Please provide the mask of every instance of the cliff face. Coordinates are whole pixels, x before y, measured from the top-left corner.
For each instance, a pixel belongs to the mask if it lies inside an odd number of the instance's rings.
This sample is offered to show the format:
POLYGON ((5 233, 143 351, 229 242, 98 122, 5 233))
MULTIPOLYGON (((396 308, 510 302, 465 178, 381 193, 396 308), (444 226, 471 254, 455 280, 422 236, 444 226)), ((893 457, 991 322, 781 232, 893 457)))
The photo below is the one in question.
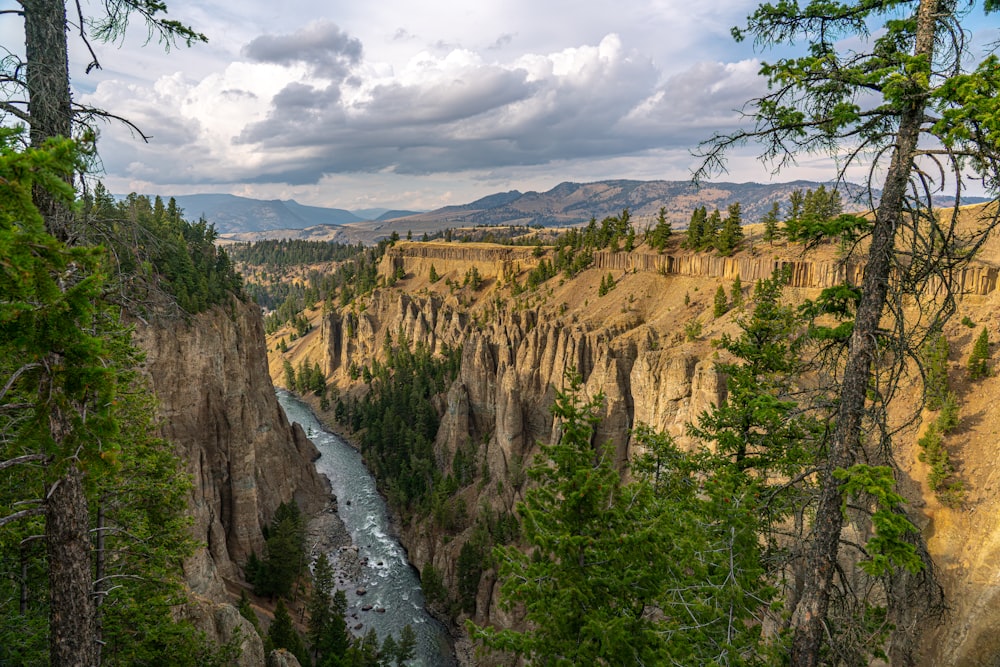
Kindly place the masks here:
POLYGON ((190 501, 194 536, 206 545, 184 564, 185 576, 193 593, 217 601, 226 600, 225 580, 240 580, 240 568, 253 550, 261 554, 264 544, 262 527, 270 521, 279 503, 295 499, 306 513, 316 512, 324 505, 328 491, 312 463, 319 454, 298 426, 290 426, 276 400, 268 372, 261 318, 254 304, 235 303, 227 309, 217 308, 197 316, 192 321, 140 327, 136 334, 137 342, 147 355, 145 369, 160 405, 162 435, 173 442, 195 484, 190 501))
MULTIPOLYGON (((597 440, 612 443, 619 463, 632 456, 629 429, 640 421, 685 440, 685 423, 720 399, 724 384, 699 344, 665 345, 660 334, 636 313, 617 316, 600 328, 553 316, 546 309, 505 307, 471 315, 451 296, 410 294, 400 291, 374 293, 362 313, 332 313, 323 318, 320 331, 327 375, 346 382, 350 364, 361 366, 381 355, 381 345, 386 335, 438 349, 463 345, 460 372, 446 396, 436 443, 437 459, 449 465, 458 449, 477 442, 477 464, 488 484, 468 486, 462 493, 466 507, 477 508, 485 502, 496 511, 513 512, 521 491, 515 482, 538 451, 537 442, 551 442, 557 437, 549 407, 571 369, 581 373, 587 395, 605 394, 605 409, 597 440)), ((418 570, 431 563, 451 586, 455 585, 457 557, 467 534, 447 541, 430 518, 401 526, 401 538, 418 570)), ((510 622, 496 606, 493 573, 486 573, 481 584, 476 616, 477 622, 510 622)))
MULTIPOLYGON (((434 349, 463 345, 461 372, 440 405, 443 416, 436 443, 438 459, 446 470, 456 450, 473 442, 489 483, 471 485, 460 492, 467 507, 512 511, 520 497, 519 481, 541 442, 557 438, 548 409, 569 368, 582 374, 587 395, 604 392, 606 409, 598 439, 613 442, 619 461, 634 456, 627 429, 640 422, 674 435, 684 445, 686 424, 724 396, 725 382, 714 370, 717 353, 709 341, 737 330, 732 314, 719 319, 712 316, 712 293, 721 284, 728 293, 738 275, 746 288, 778 267, 788 267, 792 282, 786 296, 792 300, 815 296, 820 288, 860 278, 862 266, 840 264, 833 258, 760 248, 728 258, 700 254, 596 253, 594 268, 569 281, 555 278, 516 300, 501 284, 513 275, 521 281, 538 260, 527 248, 480 248, 472 245, 400 244, 383 258, 382 275, 406 275, 393 289, 377 290, 360 308, 331 313, 288 355, 315 355, 332 383, 347 391, 352 385, 347 370, 380 357, 383 341, 402 332, 411 343, 420 342, 434 349), (457 287, 473 265, 485 281, 479 290, 457 287), (615 281, 611 296, 600 296, 598 285, 609 273, 615 281), (431 284, 428 278, 432 264, 442 281, 431 284)), ((918 651, 922 665, 998 664, 1000 615, 1000 523, 995 522, 997 473, 995 446, 1000 414, 990 397, 1000 390, 1000 378, 989 378, 980 385, 959 387, 964 422, 948 446, 968 493, 962 509, 941 506, 925 483, 927 474, 913 431, 899 433, 895 447, 913 517, 923 531, 950 609, 937 626, 915 633, 930 638, 918 651)), ((963 294, 958 315, 945 332, 952 341, 955 383, 966 381, 961 367, 971 348, 972 336, 956 322, 964 315, 993 328, 1000 307, 996 267, 971 266, 953 278, 963 294)), ((468 534, 445 537, 430 519, 402 526, 402 538, 416 567, 433 564, 455 591, 457 555, 468 534)), ((496 606, 495 574, 485 572, 477 596, 476 621, 508 625, 514 621, 496 606)), ((911 385, 911 405, 920 400, 919 389, 911 385)))

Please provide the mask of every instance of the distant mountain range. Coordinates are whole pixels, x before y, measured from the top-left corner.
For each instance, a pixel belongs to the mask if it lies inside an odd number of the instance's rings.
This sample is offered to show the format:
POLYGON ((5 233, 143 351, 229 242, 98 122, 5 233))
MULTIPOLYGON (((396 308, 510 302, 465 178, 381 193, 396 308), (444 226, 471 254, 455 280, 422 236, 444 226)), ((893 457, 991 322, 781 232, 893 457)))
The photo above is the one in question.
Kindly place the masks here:
MULTIPOLYGON (((699 206, 724 210, 735 201, 741 203, 744 220, 749 223, 760 221, 775 201, 785 203, 793 190, 817 189, 821 183, 801 180, 785 183, 707 183, 697 188, 689 181, 655 181, 608 180, 590 183, 564 182, 544 193, 512 191, 490 195, 467 204, 447 207, 428 212, 374 209, 353 212, 341 209, 306 206, 291 200, 257 200, 230 195, 210 194, 175 196, 176 201, 190 220, 203 216, 216 227, 222 237, 234 240, 255 240, 263 238, 303 238, 334 241, 374 243, 395 231, 401 235, 431 233, 447 228, 506 225, 570 226, 585 223, 592 217, 599 220, 628 208, 636 225, 640 229, 653 221, 662 206, 668 219, 677 227, 686 226, 693 209, 699 206)), ((843 195, 846 208, 857 210, 864 207, 850 201, 861 194, 860 186, 848 185, 843 195)), ((969 204, 987 201, 982 198, 967 198, 969 204)), ((937 202, 941 206, 949 205, 951 200, 944 198, 937 202)))
POLYGON ((395 211, 384 208, 376 208, 357 211, 304 205, 292 200, 261 200, 226 194, 195 194, 174 196, 178 205, 184 212, 186 218, 195 220, 202 216, 215 225, 220 234, 235 234, 251 232, 271 232, 277 230, 300 230, 317 226, 342 225, 376 220, 383 221, 414 214, 414 211, 395 211))

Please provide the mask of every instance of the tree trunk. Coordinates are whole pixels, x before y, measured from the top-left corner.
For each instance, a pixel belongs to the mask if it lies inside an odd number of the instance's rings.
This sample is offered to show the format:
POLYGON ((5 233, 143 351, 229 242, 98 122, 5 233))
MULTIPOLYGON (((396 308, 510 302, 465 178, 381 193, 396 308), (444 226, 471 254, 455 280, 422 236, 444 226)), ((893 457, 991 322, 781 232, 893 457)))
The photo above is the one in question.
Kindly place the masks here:
POLYGON ((46 533, 49 568, 50 608, 50 663, 52 667, 92 667, 97 664, 95 634, 95 610, 92 592, 91 551, 87 505, 79 471, 74 467, 54 485, 46 501, 46 533))
POLYGON ((98 503, 97 515, 94 579, 95 642, 95 663, 100 665, 103 633, 101 606, 107 593, 107 587, 104 582, 106 558, 105 517, 104 503, 103 499, 98 503))
POLYGON ((69 82, 65 0, 21 0, 24 12, 27 71, 28 109, 31 124, 30 135, 32 145, 38 146, 47 139, 56 136, 70 137, 72 112, 69 82))
MULTIPOLYGON (((791 619, 794 632, 791 659, 793 665, 811 667, 818 665, 835 571, 843 522, 843 494, 840 482, 833 477, 833 470, 847 468, 856 461, 872 364, 876 348, 879 325, 886 300, 894 250, 895 234, 903 214, 904 202, 927 100, 926 84, 916 84, 915 91, 901 115, 896 141, 875 220, 869 252, 861 288, 862 292, 843 376, 836 424, 829 450, 829 458, 821 479, 821 492, 813 529, 814 540, 811 557, 806 564, 805 587, 791 619)), ((914 53, 932 60, 939 0, 921 0, 918 9, 914 53)))
MULTIPOLYGON (((38 147, 47 139, 60 136, 68 138, 72 136, 72 106, 69 82, 66 11, 65 0, 22 0, 25 29, 25 51, 27 66, 26 78, 28 97, 28 112, 30 119, 30 140, 32 145, 38 147)), ((46 221, 47 230, 58 239, 65 242, 69 239, 70 217, 69 210, 40 187, 32 192, 36 205, 46 221)))

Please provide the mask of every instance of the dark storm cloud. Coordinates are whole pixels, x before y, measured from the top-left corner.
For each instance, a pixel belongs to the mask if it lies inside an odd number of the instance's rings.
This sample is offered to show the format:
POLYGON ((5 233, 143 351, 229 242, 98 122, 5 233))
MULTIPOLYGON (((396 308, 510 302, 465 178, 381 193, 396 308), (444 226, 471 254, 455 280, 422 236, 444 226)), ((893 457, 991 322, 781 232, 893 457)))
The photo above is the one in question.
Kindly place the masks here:
MULTIPOLYGON (((529 54, 508 63, 491 62, 460 48, 441 55, 423 52, 400 70, 380 71, 360 63, 347 77, 331 78, 330 74, 354 57, 350 39, 331 24, 313 26, 294 35, 257 39, 246 48, 255 58, 285 65, 305 62, 328 73, 281 83, 281 71, 266 74, 280 86, 275 93, 252 100, 243 71, 234 68, 231 84, 214 89, 204 85, 200 99, 178 81, 164 92, 197 100, 206 108, 216 108, 220 100, 239 105, 243 95, 254 105, 232 107, 246 121, 227 141, 212 151, 215 161, 203 160, 190 167, 191 173, 169 167, 172 177, 212 183, 215 179, 261 183, 315 184, 331 174, 385 173, 413 175, 535 167, 553 163, 600 164, 665 149, 685 152, 715 132, 734 128, 740 117, 735 108, 762 92, 755 62, 723 63, 703 61, 670 76, 648 57, 625 47, 615 34, 597 44, 543 55, 529 54)), ((186 126, 158 120, 170 144, 187 146, 198 137, 198 126, 186 126)), ((152 180, 151 173, 130 168, 132 174, 152 180)))
POLYGON ((360 62, 362 54, 362 43, 342 30, 335 24, 327 21, 317 21, 296 32, 282 35, 263 35, 253 40, 242 49, 242 54, 251 60, 282 65, 305 64, 318 76, 335 80, 341 80, 346 76, 352 66, 360 62))
POLYGON ((404 84, 397 81, 371 86, 366 100, 349 106, 332 104, 335 94, 317 95, 315 91, 283 91, 274 101, 267 119, 246 127, 237 143, 252 144, 269 153, 267 178, 318 179, 324 173, 389 170, 409 174, 540 164, 554 160, 608 156, 648 148, 646 138, 618 127, 637 103, 652 92, 661 73, 648 60, 623 50, 617 38, 608 38, 598 47, 573 50, 510 68, 474 61, 457 64, 441 60, 426 68, 433 73, 404 84))

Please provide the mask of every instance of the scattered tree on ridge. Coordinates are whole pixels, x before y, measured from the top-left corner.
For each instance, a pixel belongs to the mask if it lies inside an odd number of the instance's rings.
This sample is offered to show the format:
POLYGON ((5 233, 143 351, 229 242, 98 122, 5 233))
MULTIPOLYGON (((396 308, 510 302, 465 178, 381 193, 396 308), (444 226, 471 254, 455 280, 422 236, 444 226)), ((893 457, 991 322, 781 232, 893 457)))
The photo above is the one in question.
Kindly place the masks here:
POLYGON ((967 363, 970 379, 977 380, 990 376, 989 356, 990 357, 988 332, 984 326, 975 342, 971 353, 967 363))

